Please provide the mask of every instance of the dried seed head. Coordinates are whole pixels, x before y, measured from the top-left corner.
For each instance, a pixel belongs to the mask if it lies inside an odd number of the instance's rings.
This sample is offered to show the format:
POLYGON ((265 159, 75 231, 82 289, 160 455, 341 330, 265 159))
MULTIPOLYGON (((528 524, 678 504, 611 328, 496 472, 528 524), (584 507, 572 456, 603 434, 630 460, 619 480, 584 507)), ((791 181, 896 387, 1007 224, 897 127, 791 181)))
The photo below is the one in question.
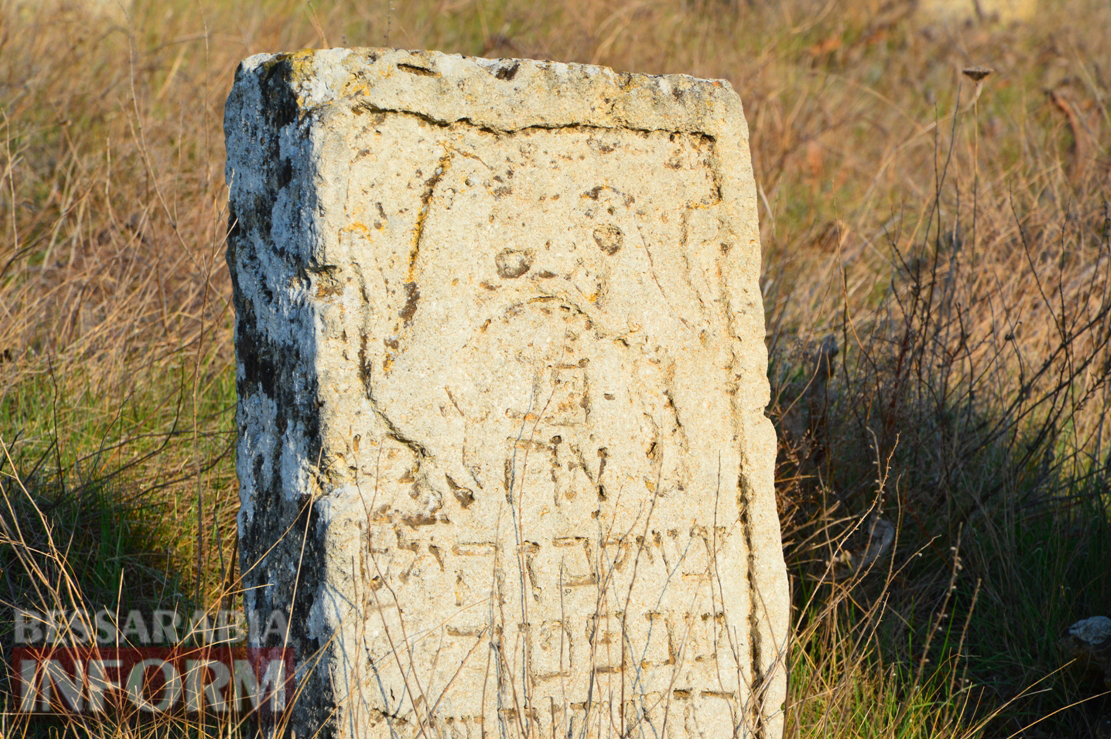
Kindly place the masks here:
POLYGON ((977 82, 980 82, 995 71, 993 68, 985 66, 975 66, 962 69, 964 75, 977 82))

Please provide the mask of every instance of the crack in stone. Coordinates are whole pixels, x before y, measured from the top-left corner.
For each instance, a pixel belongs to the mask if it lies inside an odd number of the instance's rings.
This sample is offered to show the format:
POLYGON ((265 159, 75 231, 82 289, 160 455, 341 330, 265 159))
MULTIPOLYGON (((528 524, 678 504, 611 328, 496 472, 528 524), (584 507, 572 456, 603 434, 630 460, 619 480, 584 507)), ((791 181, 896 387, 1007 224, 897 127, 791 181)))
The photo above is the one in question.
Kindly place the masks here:
POLYGON ((408 271, 406 282, 407 302, 400 312, 401 317, 405 320, 406 325, 410 325, 415 314, 420 294, 416 281, 416 264, 419 256, 425 223, 431 208, 431 203, 435 193, 435 189, 451 166, 451 147, 445 147, 445 152, 440 158, 434 173, 425 183, 425 189, 421 196, 421 206, 416 221, 409 258, 408 271))
MULTIPOLYGON (((443 128, 449 128, 459 124, 499 137, 534 131, 556 131, 569 130, 592 131, 626 131, 642 134, 660 133, 694 137, 716 144, 716 137, 704 131, 685 130, 662 127, 639 127, 623 122, 616 122, 610 126, 580 123, 554 124, 537 124, 505 129, 479 123, 468 117, 462 117, 452 120, 436 117, 427 113, 404 109, 378 106, 370 102, 363 101, 355 103, 354 107, 371 113, 392 114, 415 117, 430 125, 443 128)), ((319 108, 327 107, 347 98, 338 98, 303 110, 303 116, 313 113, 319 108)))
POLYGON ((746 574, 748 584, 750 607, 748 618, 751 662, 753 676, 750 695, 750 716, 754 730, 752 736, 756 739, 766 739, 765 704, 768 677, 763 668, 764 651, 759 627, 758 604, 762 599, 757 586, 756 557, 754 546, 753 524, 750 512, 752 493, 743 474, 738 479, 738 489, 740 496, 740 521, 747 551, 746 556, 747 569, 746 574))

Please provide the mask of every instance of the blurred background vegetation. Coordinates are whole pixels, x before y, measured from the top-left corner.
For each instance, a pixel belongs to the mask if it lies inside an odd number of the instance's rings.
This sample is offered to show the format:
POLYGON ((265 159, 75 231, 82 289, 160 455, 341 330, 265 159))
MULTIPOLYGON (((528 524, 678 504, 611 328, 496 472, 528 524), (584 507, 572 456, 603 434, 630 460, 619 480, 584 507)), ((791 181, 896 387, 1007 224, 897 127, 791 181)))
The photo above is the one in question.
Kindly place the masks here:
MULTIPOLYGON (((1107 417, 1111 399, 1111 5, 1104 0, 1046 0, 1024 21, 979 14, 943 20, 911 2, 773 0, 271 0, 242 4, 219 0, 0 0, 0 608, 216 608, 236 605, 234 380, 229 279, 223 257, 227 220, 221 111, 239 60, 256 53, 329 46, 389 46, 609 65, 619 70, 728 79, 744 101, 759 196, 774 419, 780 434, 778 494, 795 603, 788 732, 791 737, 1108 737, 1111 711, 1104 682, 1071 666, 1058 638, 1078 618, 1111 614, 1111 498, 1107 417)), ((116 718, 51 723, 50 734, 235 733, 236 726, 154 725, 116 718)), ((8 684, 0 682, 0 735, 17 736, 41 730, 14 713, 8 684)), ((0 618, 0 644, 10 656, 11 625, 0 618)))

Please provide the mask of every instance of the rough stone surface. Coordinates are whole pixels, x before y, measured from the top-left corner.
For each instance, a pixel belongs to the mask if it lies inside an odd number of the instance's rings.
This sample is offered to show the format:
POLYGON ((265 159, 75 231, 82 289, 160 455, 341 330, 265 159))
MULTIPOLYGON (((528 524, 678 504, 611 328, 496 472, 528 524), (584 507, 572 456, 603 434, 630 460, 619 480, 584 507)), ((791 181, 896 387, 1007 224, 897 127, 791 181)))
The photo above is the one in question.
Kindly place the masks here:
POLYGON ((755 190, 741 102, 726 82, 623 74, 597 67, 387 50, 335 50, 249 58, 241 65, 225 110, 231 218, 228 257, 235 289, 241 546, 248 610, 289 610, 289 643, 298 651, 300 698, 287 727, 299 736, 402 737, 778 737, 782 730, 789 595, 773 489, 774 435, 763 411, 768 399, 755 190))
POLYGON ((1095 616, 1076 622, 1069 627, 1061 642, 1082 669, 1091 673, 1097 673, 1102 676, 1105 687, 1111 690, 1111 619, 1103 616, 1095 616))

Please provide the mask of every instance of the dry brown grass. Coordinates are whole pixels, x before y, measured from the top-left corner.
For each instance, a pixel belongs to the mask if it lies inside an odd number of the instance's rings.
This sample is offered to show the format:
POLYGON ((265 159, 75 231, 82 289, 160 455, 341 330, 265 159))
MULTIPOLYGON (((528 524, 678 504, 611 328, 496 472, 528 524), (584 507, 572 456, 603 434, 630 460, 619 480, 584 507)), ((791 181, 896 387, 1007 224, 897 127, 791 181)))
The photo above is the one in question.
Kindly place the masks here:
POLYGON ((781 502, 799 605, 791 733, 810 736, 1009 735, 1049 715, 1025 736, 1089 736, 1107 705, 1099 699, 1053 714, 1092 693, 1059 666, 1055 636, 1071 620, 1103 612, 1110 601, 1107 470, 1109 224, 1106 200, 1111 187, 1111 6, 1101 0, 1062 0, 1028 26, 926 27, 897 4, 743 0, 629 0, 376 2, 275 0, 246 7, 219 0, 134 0, 126 25, 60 0, 48 7, 8 0, 0 3, 0 385, 1 601, 26 605, 111 602, 125 581, 133 602, 216 602, 234 570, 233 379, 228 278, 222 257, 226 225, 222 108, 237 61, 253 53, 330 45, 389 45, 493 56, 523 56, 603 64, 624 70, 728 78, 745 101, 761 203, 776 418, 787 432, 781 455, 781 502), (828 577, 842 541, 849 551, 879 512, 899 531, 891 552, 849 579, 828 577), (842 350, 816 404, 807 352, 826 335, 835 335, 842 350), (995 68, 978 94, 959 70, 979 63, 995 68))

